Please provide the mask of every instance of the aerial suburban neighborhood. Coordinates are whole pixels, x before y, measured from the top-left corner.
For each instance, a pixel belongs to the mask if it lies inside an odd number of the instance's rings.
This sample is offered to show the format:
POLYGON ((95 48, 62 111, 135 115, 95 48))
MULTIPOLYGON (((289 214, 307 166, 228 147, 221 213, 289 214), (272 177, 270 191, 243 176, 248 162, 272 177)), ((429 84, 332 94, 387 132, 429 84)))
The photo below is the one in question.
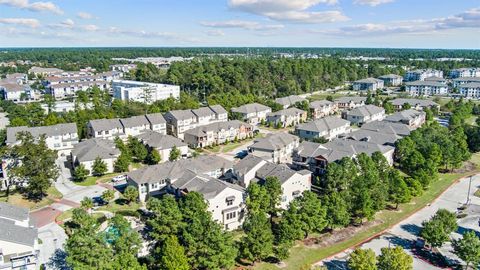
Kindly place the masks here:
POLYGON ((0 269, 10 270, 190 270, 403 270, 480 269, 480 56, 478 34, 480 9, 474 0, 446 3, 431 0, 419 1, 413 7, 399 0, 294 1, 248 0, 204 1, 124 1, 116 6, 107 1, 75 1, 0 0, 0 269))

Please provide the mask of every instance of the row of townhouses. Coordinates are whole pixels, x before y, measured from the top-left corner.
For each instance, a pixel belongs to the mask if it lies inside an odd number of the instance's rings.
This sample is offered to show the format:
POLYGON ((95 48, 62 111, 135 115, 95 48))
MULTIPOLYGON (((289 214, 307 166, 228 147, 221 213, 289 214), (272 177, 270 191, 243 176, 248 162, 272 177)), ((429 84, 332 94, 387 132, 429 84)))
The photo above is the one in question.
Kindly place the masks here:
POLYGON ((7 100, 19 103, 26 102, 36 101, 40 99, 40 93, 31 88, 28 83, 28 75, 23 73, 15 73, 11 74, 7 74, 5 78, 0 80, 0 94, 3 100, 7 100))

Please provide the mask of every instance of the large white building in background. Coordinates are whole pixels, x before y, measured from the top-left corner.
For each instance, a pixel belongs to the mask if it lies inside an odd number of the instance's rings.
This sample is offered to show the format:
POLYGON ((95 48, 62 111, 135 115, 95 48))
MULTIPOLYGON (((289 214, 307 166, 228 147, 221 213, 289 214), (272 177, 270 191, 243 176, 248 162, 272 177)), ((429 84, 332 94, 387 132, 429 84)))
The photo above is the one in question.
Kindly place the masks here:
POLYGON ((407 71, 404 77, 404 81, 424 81, 426 78, 435 77, 443 78, 443 71, 431 69, 419 69, 415 70, 407 71))
POLYGON ((123 80, 115 80, 112 82, 113 94, 114 98, 126 101, 135 101, 149 104, 159 100, 164 100, 171 97, 178 99, 180 96, 180 86, 173 85, 144 82, 123 80))
POLYGON ((450 77, 453 78, 473 77, 480 77, 480 68, 462 68, 458 69, 455 69, 450 71, 450 77))
POLYGON ((414 82, 408 82, 405 84, 406 88, 406 92, 407 92, 412 96, 427 96, 440 95, 444 95, 448 94, 448 88, 447 84, 437 82, 433 81, 416 81, 414 82))
POLYGON ((460 94, 467 98, 480 98, 480 82, 472 82, 470 83, 462 84, 459 86, 459 90, 460 94))

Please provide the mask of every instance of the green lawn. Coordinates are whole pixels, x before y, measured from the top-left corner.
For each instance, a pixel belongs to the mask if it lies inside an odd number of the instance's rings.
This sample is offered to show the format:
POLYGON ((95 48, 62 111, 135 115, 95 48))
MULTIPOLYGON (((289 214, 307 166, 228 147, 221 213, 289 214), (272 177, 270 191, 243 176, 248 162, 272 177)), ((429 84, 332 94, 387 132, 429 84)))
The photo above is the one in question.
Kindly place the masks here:
MULTIPOLYGON (((458 174, 441 174, 438 181, 432 183, 431 187, 420 196, 412 200, 412 203, 404 204, 399 206, 400 211, 383 211, 377 214, 376 219, 381 220, 381 224, 372 227, 353 236, 347 240, 327 247, 317 248, 306 247, 301 243, 291 249, 290 256, 286 261, 287 266, 281 269, 290 270, 299 269, 301 266, 313 264, 325 258, 351 247, 359 244, 371 237, 393 226, 417 211, 421 209, 436 198, 458 179, 464 176, 471 174, 473 172, 458 174)), ((280 269, 274 265, 266 263, 262 263, 255 266, 254 269, 264 270, 271 269, 280 269)), ((477 164, 477 173, 480 165, 480 154, 476 154, 472 156, 471 161, 477 164)))
POLYGON ((7 202, 14 205, 27 208, 31 210, 35 210, 46 206, 52 204, 56 200, 62 199, 62 194, 52 185, 47 191, 47 196, 40 201, 36 202, 37 201, 31 201, 27 199, 21 194, 15 191, 10 191, 10 195, 7 200, 6 193, 3 191, 0 192, 0 202, 7 202))
POLYGON ((116 200, 109 203, 108 205, 102 206, 96 209, 96 210, 101 211, 108 211, 113 213, 122 212, 133 212, 137 211, 140 207, 140 203, 135 203, 127 204, 124 199, 121 198, 116 200))
POLYGON ((477 126, 476 121, 478 117, 476 116, 472 116, 465 120, 466 124, 477 126))
POLYGON ((103 176, 98 177, 96 176, 89 176, 85 181, 79 182, 75 182, 75 184, 82 186, 90 186, 94 185, 98 182, 106 183, 110 182, 113 177, 122 174, 120 173, 110 173, 112 174, 107 174, 103 176))

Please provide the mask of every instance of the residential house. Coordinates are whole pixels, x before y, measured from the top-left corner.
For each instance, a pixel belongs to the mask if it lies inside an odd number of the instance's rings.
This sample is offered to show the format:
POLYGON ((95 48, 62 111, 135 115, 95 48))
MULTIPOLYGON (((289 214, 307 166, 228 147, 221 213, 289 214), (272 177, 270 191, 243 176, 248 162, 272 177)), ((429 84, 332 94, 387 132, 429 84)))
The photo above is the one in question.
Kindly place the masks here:
POLYGON ((403 77, 395 74, 387 74, 389 75, 384 75, 379 77, 379 79, 383 81, 385 86, 398 86, 402 85, 403 81, 403 77))
POLYGON ((280 207, 283 209, 287 209, 290 202, 307 190, 311 190, 311 172, 306 170, 294 171, 284 164, 277 164, 266 161, 259 157, 252 155, 247 155, 247 156, 234 165, 232 171, 233 180, 242 186, 246 188, 253 182, 257 182, 263 184, 267 177, 275 177, 280 181, 282 192, 280 207))
POLYGON ((228 114, 227 110, 220 105, 211 105, 207 106, 215 113, 215 122, 224 122, 228 121, 228 114))
POLYGON ((310 103, 309 106, 312 118, 314 119, 318 119, 326 116, 334 114, 337 112, 338 108, 337 104, 333 102, 326 100, 318 100, 310 103))
POLYGON ((337 117, 331 116, 326 117, 309 122, 296 126, 295 132, 300 138, 307 139, 311 139, 318 138, 322 137, 328 140, 330 140, 342 134, 350 132, 350 121, 345 120, 337 117))
POLYGON ((268 161, 276 163, 284 163, 289 161, 292 153, 295 148, 299 145, 299 139, 297 136, 286 133, 281 132, 277 133, 270 134, 263 138, 255 139, 253 144, 248 147, 248 151, 253 155, 260 157, 268 161))
POLYGON ((16 206, 0 201, 0 269, 12 270, 17 269, 33 270, 38 269, 38 256, 41 251, 38 236, 37 228, 34 227, 29 214, 29 209, 16 206))
POLYGON ((186 158, 189 152, 187 144, 181 140, 173 136, 160 133, 155 131, 148 130, 137 136, 140 141, 150 149, 154 149, 158 151, 161 157, 161 163, 169 160, 171 150, 175 146, 180 152, 181 157, 186 158))
POLYGON ((71 153, 71 159, 73 167, 78 167, 76 166, 82 165, 88 170, 90 175, 94 174, 93 173, 93 165, 96 159, 99 158, 106 164, 107 169, 106 173, 110 173, 114 172, 114 164, 121 153, 119 149, 116 148, 115 143, 111 140, 100 138, 92 138, 83 141, 75 145, 75 146, 71 153))
POLYGON ((474 98, 479 99, 480 97, 480 82, 471 82, 473 83, 469 83, 463 84, 459 86, 459 90, 460 94, 467 98, 474 98))
POLYGON ((411 133, 412 129, 407 125, 401 123, 397 123, 384 121, 375 121, 367 123, 366 123, 362 125, 361 129, 363 130, 367 130, 388 134, 394 134, 403 137, 407 136, 411 133))
POLYGON ((166 135, 167 133, 166 121, 162 114, 160 113, 155 113, 153 114, 149 114, 145 115, 145 116, 150 124, 150 128, 151 130, 161 134, 166 135))
POLYGON ((448 87, 446 84, 438 82, 432 81, 415 81, 411 82, 408 82, 405 84, 406 88, 406 92, 408 93, 412 96, 425 96, 444 95, 448 94, 448 87))
POLYGON ((299 102, 308 101, 304 98, 296 95, 290 95, 290 96, 278 98, 275 99, 275 103, 279 104, 284 108, 282 109, 286 109, 294 105, 299 102))
POLYGON ((113 98, 125 101, 133 101, 145 103, 150 104, 156 101, 163 100, 170 98, 180 99, 180 86, 164 84, 146 82, 123 80, 112 80, 113 98))
POLYGON ((463 68, 455 69, 450 71, 450 77, 454 79, 456 78, 473 77, 480 77, 480 68, 475 68, 471 67, 473 68, 463 68))
POLYGON ((232 120, 227 122, 220 122, 212 123, 207 125, 201 126, 185 131, 184 136, 184 141, 192 148, 201 148, 225 143, 230 142, 237 140, 242 140, 253 137, 253 127, 249 124, 242 122, 238 120, 232 120))
POLYGON ((375 91, 378 89, 382 89, 384 86, 384 81, 379 79, 373 78, 365 78, 367 79, 358 80, 353 82, 353 90, 358 91, 375 91))
POLYGON ((432 77, 443 77, 443 71, 430 69, 419 69, 415 70, 407 71, 404 77, 404 81, 410 82, 413 81, 423 81, 427 78, 432 77))
POLYGON ((146 131, 146 130, 150 130, 151 126, 150 122, 148 120, 145 115, 140 115, 142 116, 135 116, 128 118, 124 118, 120 119, 120 123, 122 124, 123 129, 123 133, 127 136, 136 136, 146 131))
POLYGON ((391 101, 390 101, 396 111, 404 109, 404 108, 407 103, 409 107, 416 110, 426 110, 424 109, 429 108, 434 111, 438 111, 440 107, 440 105, 432 101, 424 99, 410 99, 398 98, 391 101))
POLYGON ((334 100, 334 101, 337 106, 340 110, 347 110, 359 107, 364 106, 367 99, 366 97, 343 97, 339 98, 334 100))
POLYGON ((274 127, 281 127, 283 128, 296 125, 305 122, 307 119, 307 112, 297 108, 293 107, 289 108, 267 114, 267 123, 274 127))
POLYGON ((364 106, 355 108, 345 114, 345 118, 349 121, 354 124, 361 125, 369 122, 382 120, 385 116, 385 109, 382 108, 374 105, 366 105, 364 106))
POLYGON ((266 121, 267 114, 272 112, 271 108, 267 106, 261 104, 255 103, 250 103, 252 104, 247 104, 239 107, 237 108, 233 108, 231 109, 232 113, 236 113, 240 115, 242 120, 252 125, 257 125, 264 121, 266 121))
POLYGON ((413 129, 417 128, 421 126, 425 123, 426 119, 426 113, 423 111, 419 111, 412 109, 407 109, 409 110, 400 111, 386 117, 384 121, 397 123, 401 123, 407 125, 413 129))
POLYGON ((122 124, 118 118, 112 119, 102 119, 90 120, 87 124, 87 131, 88 137, 112 139, 116 137, 124 138, 125 135, 122 124))
POLYGON ((74 146, 78 143, 79 139, 76 123, 69 123, 65 124, 59 124, 50 126, 32 127, 21 126, 17 127, 7 127, 7 132, 6 145, 16 145, 22 143, 18 138, 18 133, 23 132, 29 132, 35 139, 39 139, 43 134, 45 137, 46 144, 49 149, 57 151, 59 155, 63 156, 65 155, 69 155, 74 146))
POLYGON ((354 158, 359 154, 364 153, 370 156, 375 152, 379 152, 383 154, 391 166, 393 162, 394 147, 387 145, 382 145, 366 141, 341 139, 335 139, 325 144, 321 144, 307 141, 302 142, 299 146, 293 153, 293 166, 298 169, 307 169, 318 175, 325 173, 326 170, 329 163, 337 162, 346 157, 349 158, 354 158))
POLYGON ((390 133, 383 133, 371 130, 363 129, 362 128, 349 133, 340 135, 339 138, 344 139, 369 142, 380 145, 384 145, 395 146, 396 141, 397 141, 403 137, 396 134, 390 133))

